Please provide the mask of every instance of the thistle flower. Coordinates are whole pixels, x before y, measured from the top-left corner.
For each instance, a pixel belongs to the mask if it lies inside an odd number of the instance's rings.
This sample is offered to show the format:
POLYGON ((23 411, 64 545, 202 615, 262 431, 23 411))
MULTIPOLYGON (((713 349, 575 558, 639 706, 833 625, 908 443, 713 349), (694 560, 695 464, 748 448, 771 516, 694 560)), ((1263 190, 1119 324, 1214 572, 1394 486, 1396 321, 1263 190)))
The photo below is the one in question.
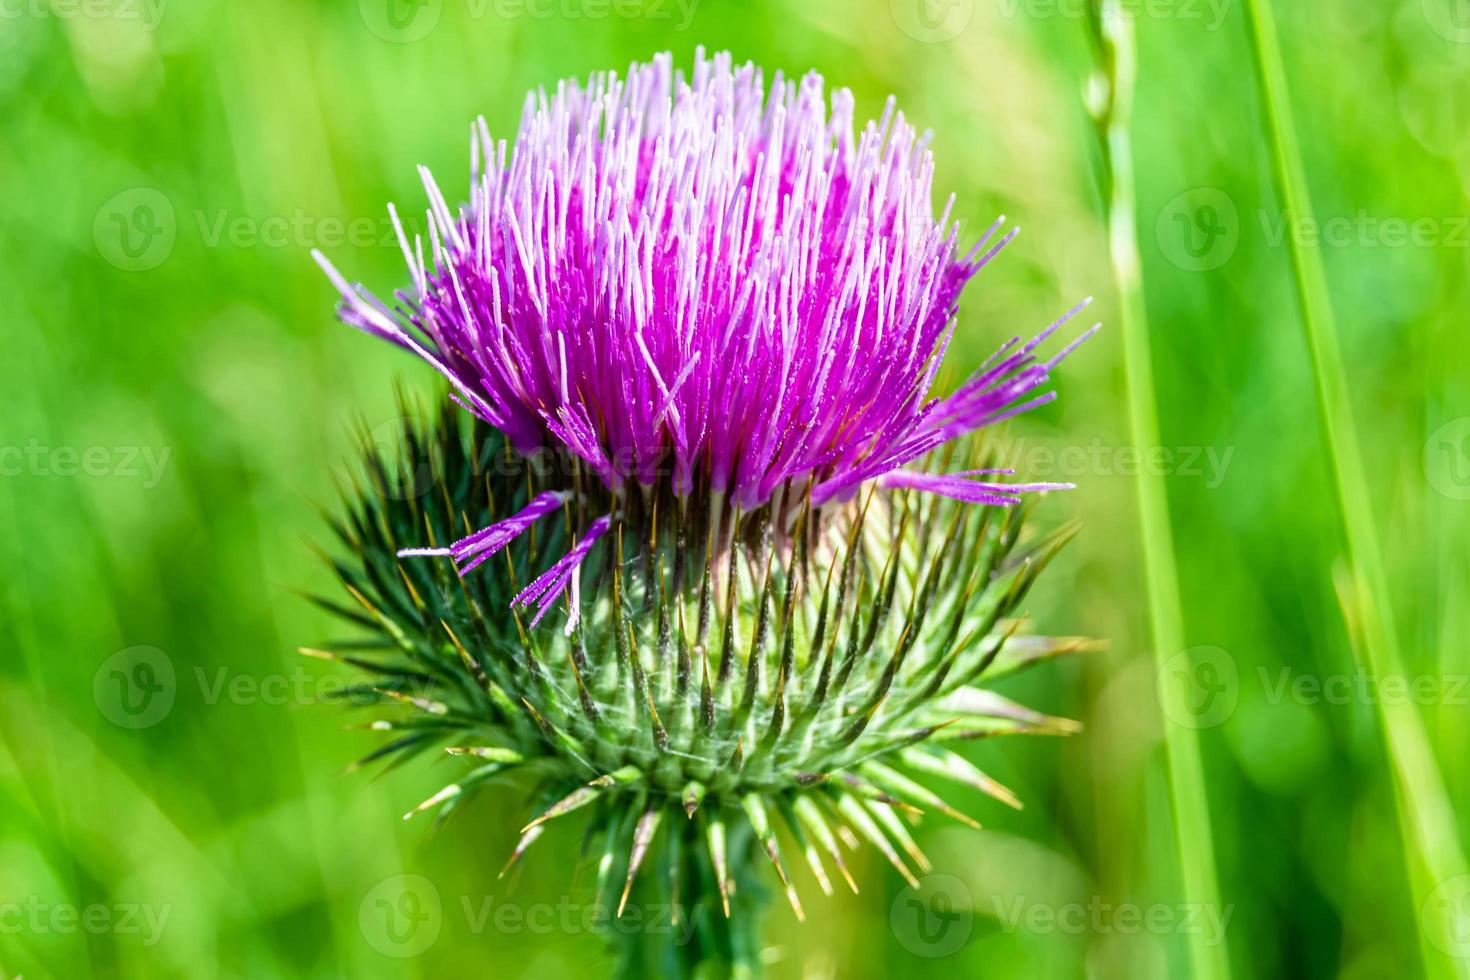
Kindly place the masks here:
MULTIPOLYGON (((826 94, 817 74, 791 83, 701 52, 688 78, 668 58, 529 96, 514 147, 492 140, 483 119, 473 128, 470 203, 454 213, 426 170, 428 240, 409 240, 391 207, 413 283, 390 307, 319 260, 341 293, 344 321, 414 352, 445 377, 455 404, 431 425, 407 424, 399 456, 372 451, 365 465, 375 492, 355 492, 339 532, 350 554, 334 564, 362 611, 328 604, 381 637, 390 655, 351 661, 379 676, 360 696, 401 710, 374 726, 396 734, 370 760, 446 747, 475 766, 417 809, 451 813, 478 788, 512 769, 537 774, 541 787, 512 862, 556 819, 584 810, 599 851, 597 893, 627 900, 656 849, 655 893, 688 909, 716 905, 730 923, 701 931, 690 949, 656 951, 658 967, 681 974, 705 959, 754 970, 752 851, 765 855, 797 915, 802 910, 785 848, 793 847, 826 892, 834 869, 852 884, 838 841, 866 838, 907 878, 927 866, 904 821, 922 809, 962 816, 908 772, 967 785, 1016 806, 1015 798, 951 748, 957 741, 1010 732, 1068 733, 1073 724, 1033 712, 977 685, 1084 644, 1022 635, 1014 615, 1027 589, 1072 531, 1025 541, 1023 496, 1063 485, 1006 482, 972 433, 1050 401, 1049 372, 1082 338, 1042 361, 1038 349, 1081 305, 1025 344, 1015 337, 948 397, 930 398, 965 285, 1015 236, 998 221, 963 255, 951 203, 933 216, 929 149, 893 104, 855 135, 851 93, 826 94), (411 460, 428 457, 437 493, 414 494, 411 460), (537 625, 562 607, 561 631, 537 625)), ((629 949, 626 967, 651 969, 648 950, 629 949)))

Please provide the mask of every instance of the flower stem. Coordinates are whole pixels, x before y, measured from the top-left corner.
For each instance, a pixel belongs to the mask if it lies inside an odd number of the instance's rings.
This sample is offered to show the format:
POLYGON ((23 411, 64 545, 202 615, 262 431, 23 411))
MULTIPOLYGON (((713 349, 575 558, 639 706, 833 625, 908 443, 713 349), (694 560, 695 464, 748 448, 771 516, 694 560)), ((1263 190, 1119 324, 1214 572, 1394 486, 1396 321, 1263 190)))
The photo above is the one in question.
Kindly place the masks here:
POLYGON ((759 845, 748 824, 735 824, 731 830, 728 856, 730 876, 734 883, 729 899, 729 916, 725 913, 717 881, 705 850, 699 821, 685 819, 681 811, 673 821, 657 873, 641 875, 632 900, 611 931, 618 958, 615 976, 623 980, 646 980, 652 976, 672 980, 752 980, 761 974, 760 922, 770 895, 759 879, 759 845), (673 867, 678 867, 677 892, 671 885, 673 867))

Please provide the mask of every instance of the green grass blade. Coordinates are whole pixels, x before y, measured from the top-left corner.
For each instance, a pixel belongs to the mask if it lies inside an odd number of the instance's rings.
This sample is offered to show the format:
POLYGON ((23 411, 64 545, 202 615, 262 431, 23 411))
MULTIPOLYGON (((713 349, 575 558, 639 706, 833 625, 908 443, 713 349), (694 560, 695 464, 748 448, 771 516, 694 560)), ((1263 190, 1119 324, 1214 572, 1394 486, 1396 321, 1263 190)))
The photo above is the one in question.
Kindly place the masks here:
MULTIPOLYGON (((1362 668, 1374 677, 1402 676, 1403 664, 1382 551, 1375 523, 1329 291, 1319 252, 1302 246, 1298 236, 1286 236, 1313 367, 1319 411, 1328 444, 1350 561, 1350 579, 1344 599, 1362 668)), ((1468 872, 1452 809, 1422 718, 1411 700, 1374 698, 1392 767, 1408 874, 1416 908, 1438 886, 1468 872)), ((1268 0, 1247 0, 1253 52, 1281 203, 1295 221, 1312 221, 1312 205, 1295 126, 1275 22, 1268 0)), ((1428 944, 1429 929, 1419 929, 1427 976, 1470 977, 1470 961, 1445 957, 1428 944)))
MULTIPOLYGON (((1148 328, 1135 223, 1136 205, 1130 122, 1136 66, 1133 26, 1115 0, 1103 2, 1100 30, 1111 83, 1111 102, 1102 120, 1109 175, 1107 204, 1111 261, 1120 303, 1120 317, 1127 383, 1127 402, 1131 439, 1139 447, 1161 445, 1148 328)), ((1175 835, 1185 901, 1202 908, 1220 908, 1220 901, 1209 806, 1197 736, 1194 729, 1165 721, 1165 735, 1175 835)), ((1158 666, 1186 646, 1164 475, 1141 467, 1136 484, 1150 626, 1158 666)), ((1198 980, 1229 980, 1230 968, 1224 944, 1209 944, 1201 934, 1190 937, 1190 974, 1198 980)), ((1188 717, 1187 690, 1178 684, 1158 685, 1165 718, 1188 717)))

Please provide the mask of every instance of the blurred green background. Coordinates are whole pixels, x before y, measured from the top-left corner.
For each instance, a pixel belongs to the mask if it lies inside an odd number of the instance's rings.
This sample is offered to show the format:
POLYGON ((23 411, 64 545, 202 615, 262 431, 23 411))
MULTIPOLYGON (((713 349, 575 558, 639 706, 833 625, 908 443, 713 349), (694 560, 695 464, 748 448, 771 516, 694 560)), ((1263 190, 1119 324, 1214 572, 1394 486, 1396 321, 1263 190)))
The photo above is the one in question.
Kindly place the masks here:
POLYGON ((390 427, 395 379, 430 397, 438 387, 421 365, 332 321, 334 294, 307 255, 313 246, 380 291, 405 278, 383 207, 422 208, 415 164, 431 165, 446 191, 467 181, 469 121, 482 112, 496 135, 512 134, 525 90, 670 49, 684 66, 699 43, 794 74, 816 67, 876 116, 889 93, 934 139, 939 187, 974 233, 1002 211, 1027 230, 967 294, 950 360, 956 375, 1090 293, 1107 330, 1064 366, 1060 401, 1014 425, 1006 442, 1024 476, 1079 483, 1040 508, 1044 522, 1081 517, 1086 529, 1033 593, 1032 616, 1046 631, 1106 638, 1107 652, 1025 676, 1021 700, 1086 722, 1070 741, 994 740, 966 751, 1028 802, 1022 813, 964 798, 985 831, 926 821, 920 837, 955 900, 951 931, 936 940, 905 920, 903 882, 871 851, 857 859, 862 895, 809 900, 807 925, 772 907, 773 977, 884 977, 927 969, 984 977, 1188 977, 1191 949, 1224 950, 1232 976, 1453 977, 1470 971, 1470 892, 1456 807, 1470 796, 1470 296, 1470 5, 1463 0, 1294 0, 1275 9, 1314 219, 1286 210, 1274 172, 1243 0, 1135 0, 1124 5, 1139 39, 1136 220, 1160 431, 1158 446, 1135 443, 1107 228, 1105 162, 1087 103, 1097 63, 1083 0, 415 0, 0 0, 0 323, 0 977, 248 977, 571 976, 606 972, 606 947, 594 928, 539 927, 531 911, 587 901, 575 830, 549 834, 514 881, 495 880, 524 815, 518 791, 481 798, 436 835, 398 817, 444 781, 429 767, 338 775, 377 741, 320 701, 341 677, 293 652, 338 631, 295 590, 331 588, 307 541, 323 541, 334 476, 358 450, 349 422, 390 427), (1293 252, 1323 267, 1362 466, 1332 465, 1293 268, 1293 252), (1166 488, 1184 646, 1159 650, 1150 627, 1148 578, 1136 497, 1150 479, 1166 488), (1369 601, 1341 601, 1351 571, 1340 492, 1366 492, 1386 583, 1369 601), (373 926, 374 897, 403 883, 421 875, 439 902, 430 931, 406 946, 373 926), (1208 859, 1179 799, 1205 804, 1219 894, 1190 893, 1184 872, 1208 859), (1355 634, 1379 622, 1398 643, 1392 672, 1365 667, 1355 634), (1194 789, 1171 781, 1167 749, 1198 743, 1202 777, 1194 789))

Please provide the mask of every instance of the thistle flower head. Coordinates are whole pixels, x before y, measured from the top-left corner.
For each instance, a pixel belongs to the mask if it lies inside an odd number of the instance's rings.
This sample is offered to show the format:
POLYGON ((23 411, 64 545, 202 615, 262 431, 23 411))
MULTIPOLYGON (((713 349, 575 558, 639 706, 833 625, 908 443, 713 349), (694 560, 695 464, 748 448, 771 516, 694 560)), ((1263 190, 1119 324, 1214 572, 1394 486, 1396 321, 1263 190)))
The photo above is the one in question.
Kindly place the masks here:
POLYGON ((432 446, 434 494, 400 493, 416 477, 394 456, 371 453, 365 471, 380 493, 357 493, 340 531, 351 557, 335 564, 362 608, 350 614, 392 646, 370 699, 404 706, 387 754, 446 744, 480 764, 426 806, 454 810, 473 788, 512 768, 536 771, 545 786, 516 856, 555 818, 586 807, 606 845, 599 876, 633 879, 666 818, 674 878, 712 881, 727 911, 741 840, 755 840, 797 905, 774 827, 783 822, 824 890, 844 833, 872 840, 905 875, 922 862, 899 814, 949 806, 894 765, 1014 799, 950 747, 955 740, 1006 732, 1071 730, 976 685, 1080 644, 1021 636, 1013 616, 1025 592, 1068 533, 1028 542, 1021 496, 1053 485, 1004 482, 971 433, 1052 399, 1042 388, 1068 347, 1041 361, 1038 346, 1081 306, 1024 345, 1015 337, 948 397, 931 397, 964 285, 1012 239, 993 226, 963 253, 950 205, 933 215, 929 148, 893 104, 858 131, 850 92, 828 93, 815 73, 795 83, 701 53, 687 77, 667 57, 530 96, 513 147, 474 127, 469 203, 454 212, 427 172, 427 241, 400 233, 412 284, 388 306, 320 260, 341 292, 343 320, 410 350, 442 373, 461 412, 402 433, 409 458, 432 446), (566 597, 562 631, 535 628, 566 597))
MULTIPOLYGON (((1066 350, 1039 364, 1033 352, 1048 333, 1021 347, 1016 338, 983 370, 947 399, 929 399, 963 287, 1015 234, 995 240, 999 221, 962 258, 950 203, 936 220, 931 207, 932 158, 925 142, 890 101, 883 118, 854 133, 852 93, 839 89, 828 101, 820 75, 765 85, 758 69, 700 55, 689 78, 675 71, 667 54, 646 65, 529 95, 515 147, 492 140, 482 118, 473 135, 470 204, 453 214, 427 170, 429 248, 402 240, 414 287, 392 311, 325 265, 343 294, 345 321, 413 350, 447 377, 460 404, 500 431, 524 454, 547 446, 566 453, 614 495, 665 483, 681 499, 711 495, 747 511, 763 506, 785 485, 809 485, 813 506, 852 495, 863 482, 883 478, 981 503, 1009 504, 1021 488, 950 477, 904 475, 900 470, 945 442, 1051 399, 1038 390, 1066 350)), ((489 550, 482 539, 460 545, 454 556, 468 562, 489 550)))

